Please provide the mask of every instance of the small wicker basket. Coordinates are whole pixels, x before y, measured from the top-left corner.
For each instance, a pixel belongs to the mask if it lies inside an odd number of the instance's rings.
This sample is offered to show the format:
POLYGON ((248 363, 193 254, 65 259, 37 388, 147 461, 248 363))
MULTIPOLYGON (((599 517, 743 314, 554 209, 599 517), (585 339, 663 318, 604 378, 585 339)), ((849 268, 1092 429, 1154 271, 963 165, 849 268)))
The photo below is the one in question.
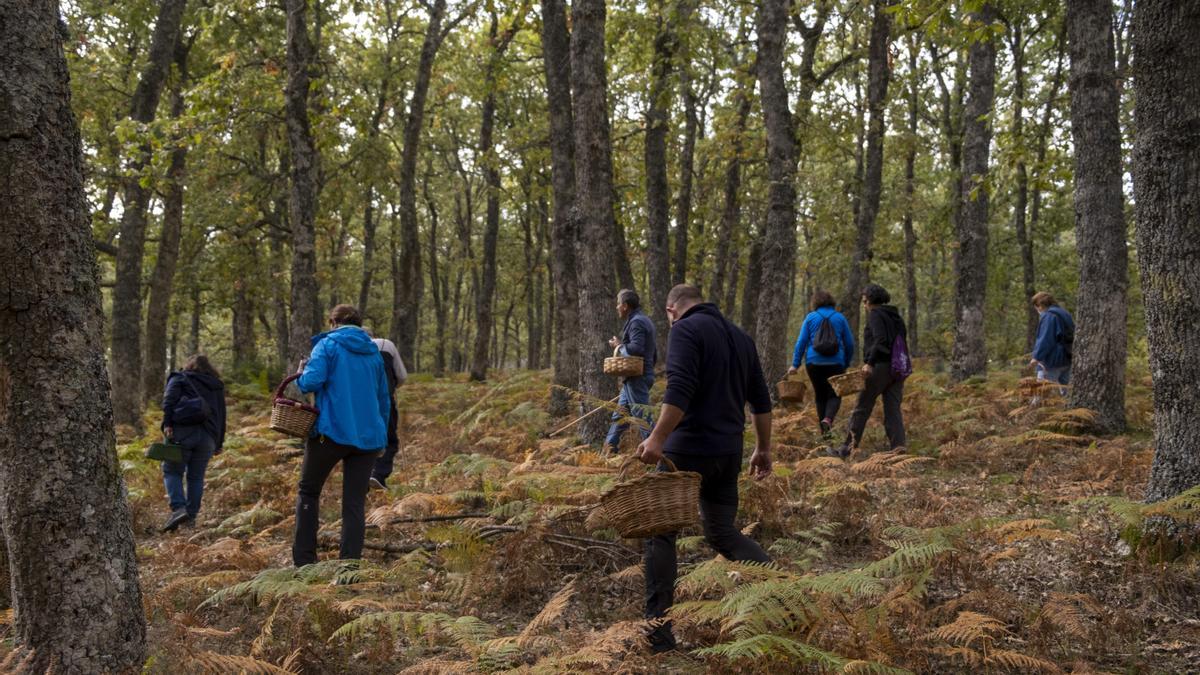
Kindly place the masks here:
POLYGON ((620 476, 622 480, 601 497, 600 503, 588 518, 587 523, 590 528, 613 527, 623 538, 641 538, 670 533, 697 524, 699 519, 699 493, 701 477, 698 473, 678 470, 670 459, 664 457, 663 462, 669 471, 652 471, 627 482, 623 480, 627 470, 636 460, 631 458, 622 469, 620 476))
POLYGON ((839 397, 845 397, 860 392, 864 387, 864 377, 862 371, 858 369, 854 369, 843 374, 834 376, 827 379, 829 383, 839 397))
POLYGON ((802 381, 790 377, 780 381, 777 385, 779 400, 783 402, 794 403, 801 403, 805 400, 807 390, 802 381))
POLYGON ((621 377, 638 377, 643 374, 644 358, 635 356, 619 356, 619 346, 614 352, 613 356, 604 359, 603 366, 603 372, 606 374, 621 377))
POLYGON ((307 437, 319 414, 318 409, 301 401, 288 398, 284 396, 284 390, 289 383, 299 378, 298 373, 284 379, 275 391, 270 422, 270 429, 292 436, 303 438, 307 437))

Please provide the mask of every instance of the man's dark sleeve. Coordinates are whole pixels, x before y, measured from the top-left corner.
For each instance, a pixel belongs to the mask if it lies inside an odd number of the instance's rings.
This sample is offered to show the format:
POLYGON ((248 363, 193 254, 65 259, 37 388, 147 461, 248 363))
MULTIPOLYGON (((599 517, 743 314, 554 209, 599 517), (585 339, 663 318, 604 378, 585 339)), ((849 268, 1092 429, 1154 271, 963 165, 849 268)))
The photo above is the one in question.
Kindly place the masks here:
POLYGON ((695 338, 686 326, 678 324, 669 333, 668 354, 666 370, 668 382, 664 397, 664 404, 672 405, 686 411, 689 406, 698 384, 701 365, 698 347, 695 338))
POLYGON ((772 403, 755 344, 751 339, 750 344, 751 353, 750 366, 746 385, 747 399, 753 414, 758 415, 772 412, 772 403))
POLYGON ((648 337, 646 329, 643 322, 635 319, 629 323, 628 331, 629 339, 625 345, 626 353, 630 356, 645 356, 647 348, 648 337))
POLYGON ((180 381, 183 376, 173 377, 169 375, 161 405, 163 413, 162 427, 174 427, 173 415, 177 404, 182 394, 180 381))
POLYGON ((888 331, 887 324, 880 311, 871 311, 868 320, 868 334, 864 349, 865 353, 868 349, 870 354, 864 353, 864 362, 871 365, 875 365, 890 360, 891 349, 887 339, 888 331))

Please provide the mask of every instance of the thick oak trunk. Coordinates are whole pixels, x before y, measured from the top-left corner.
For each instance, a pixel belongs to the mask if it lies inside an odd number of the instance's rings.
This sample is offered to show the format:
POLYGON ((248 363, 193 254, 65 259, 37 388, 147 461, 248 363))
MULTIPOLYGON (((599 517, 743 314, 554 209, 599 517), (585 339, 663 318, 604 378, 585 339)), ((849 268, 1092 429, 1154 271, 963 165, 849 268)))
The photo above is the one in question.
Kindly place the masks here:
POLYGON ((1145 500, 1159 501, 1200 484, 1200 358, 1200 263, 1200 108, 1195 103, 1200 86, 1200 4, 1168 0, 1140 0, 1134 5, 1133 60, 1137 135, 1134 146, 1133 167, 1138 255, 1154 394, 1155 454, 1145 500))
POLYGON ((116 455, 108 377, 105 369, 101 296, 84 181, 80 134, 71 110, 69 80, 57 3, 49 0, 0 0, 0 185, 0 519, 6 544, 13 616, 11 635, 19 652, 10 661, 19 673, 90 673, 139 671, 143 665, 146 632, 129 508, 116 455))
POLYGON ((1108 0, 1067 0, 1068 41, 1071 58, 1071 125, 1075 157, 1075 193, 1076 241, 1080 272, 1075 317, 1077 324, 1072 373, 1071 405, 1097 411, 1099 424, 1109 432, 1121 431, 1125 425, 1126 300, 1128 259, 1122 190, 1121 138, 1112 28, 1112 3, 1108 0))
MULTIPOLYGON (((994 103, 996 47, 992 35, 984 35, 970 45, 968 95, 964 113, 962 168, 962 200, 957 224, 958 244, 955 259, 955 335, 950 376, 955 382, 986 373, 987 360, 984 318, 988 271, 987 263, 989 200, 987 184, 991 130, 990 115, 994 103)), ((972 17, 972 23, 988 27, 996 17, 995 7, 987 1, 972 17)))

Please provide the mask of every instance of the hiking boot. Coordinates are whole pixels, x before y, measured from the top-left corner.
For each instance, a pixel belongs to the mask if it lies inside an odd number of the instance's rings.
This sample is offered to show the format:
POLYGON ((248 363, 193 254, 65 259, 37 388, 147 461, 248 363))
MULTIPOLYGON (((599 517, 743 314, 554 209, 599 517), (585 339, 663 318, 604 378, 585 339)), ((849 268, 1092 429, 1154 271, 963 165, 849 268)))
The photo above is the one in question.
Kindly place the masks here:
POLYGON ((372 476, 369 480, 369 489, 374 490, 386 490, 386 478, 383 479, 372 476))
POLYGON ((185 508, 181 508, 172 512, 171 514, 160 530, 162 532, 170 532, 176 529, 190 517, 185 508))
POLYGON ((646 638, 648 642, 652 653, 658 654, 674 650, 678 647, 671 628, 670 621, 654 628, 646 633, 646 638))
POLYGON ((819 423, 822 436, 826 438, 830 437, 832 432, 832 421, 828 418, 823 418, 819 423))

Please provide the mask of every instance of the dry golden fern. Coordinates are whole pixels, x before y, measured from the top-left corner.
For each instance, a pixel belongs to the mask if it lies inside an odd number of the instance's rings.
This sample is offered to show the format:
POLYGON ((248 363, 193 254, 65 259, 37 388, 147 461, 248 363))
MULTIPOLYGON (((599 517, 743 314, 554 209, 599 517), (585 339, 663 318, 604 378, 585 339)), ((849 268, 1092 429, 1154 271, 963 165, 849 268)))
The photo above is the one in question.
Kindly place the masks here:
POLYGON ((207 651, 194 654, 191 658, 188 671, 216 675, 227 675, 235 673, 239 675, 293 675, 294 671, 290 671, 274 664, 247 656, 226 655, 215 652, 207 651))
POLYGON ((1020 554, 1019 548, 1009 547, 989 555, 983 559, 984 566, 989 568, 1000 562, 1017 558, 1020 554))
POLYGON ((1076 408, 1055 413, 1050 415, 1039 424, 1039 428, 1054 431, 1059 431, 1067 433, 1085 433, 1098 429, 1098 415, 1095 411, 1083 408, 1076 408))
POLYGON ((257 637, 252 641, 251 646, 250 656, 257 658, 263 656, 273 636, 273 628, 276 617, 283 605, 283 601, 278 601, 271 613, 265 621, 257 637))
POLYGON ((1035 624, 1052 626, 1065 633, 1081 639, 1086 639, 1091 635, 1093 618, 1104 613, 1104 607, 1092 597, 1083 593, 1068 594, 1054 592, 1039 611, 1035 624))
POLYGON ((575 595, 577 591, 575 580, 573 579, 566 584, 552 597, 538 614, 526 625, 517 638, 517 643, 522 647, 526 646, 538 631, 560 618, 575 595))
POLYGON ((642 563, 637 563, 629 566, 609 575, 608 578, 614 581, 627 584, 640 584, 644 579, 644 571, 642 563))
POLYGON ((446 496, 424 493, 412 493, 397 501, 374 509, 366 517, 366 523, 383 527, 395 519, 427 516, 452 505, 446 496))
POLYGON ((873 475, 895 475, 900 472, 914 467, 919 464, 932 461, 932 457, 916 456, 901 452, 879 452, 871 455, 865 459, 850 466, 852 472, 873 475))
POLYGON ((925 639, 935 639, 962 646, 970 646, 975 643, 990 645, 999 637, 1009 633, 1004 623, 993 617, 975 612, 967 611, 960 611, 954 622, 944 625, 924 635, 925 639))
POLYGON ((447 675, 468 674, 478 672, 475 662, 471 660, 455 660, 447 658, 436 658, 422 661, 400 671, 400 675, 447 675))
POLYGON ((1008 650, 994 650, 989 653, 984 660, 987 665, 993 665, 1023 673, 1035 672, 1062 673, 1061 669, 1055 664, 1049 661, 1026 655, 1019 652, 1008 650))
POLYGON ((222 630, 214 628, 202 626, 187 626, 185 629, 188 635, 194 637, 231 637, 237 634, 242 630, 239 626, 228 630, 222 630))
POLYGON ((998 542, 1009 543, 1030 539, 1054 540, 1077 539, 1077 535, 1057 529, 1052 521, 1045 519, 1024 519, 1007 522, 993 528, 989 531, 998 542))

